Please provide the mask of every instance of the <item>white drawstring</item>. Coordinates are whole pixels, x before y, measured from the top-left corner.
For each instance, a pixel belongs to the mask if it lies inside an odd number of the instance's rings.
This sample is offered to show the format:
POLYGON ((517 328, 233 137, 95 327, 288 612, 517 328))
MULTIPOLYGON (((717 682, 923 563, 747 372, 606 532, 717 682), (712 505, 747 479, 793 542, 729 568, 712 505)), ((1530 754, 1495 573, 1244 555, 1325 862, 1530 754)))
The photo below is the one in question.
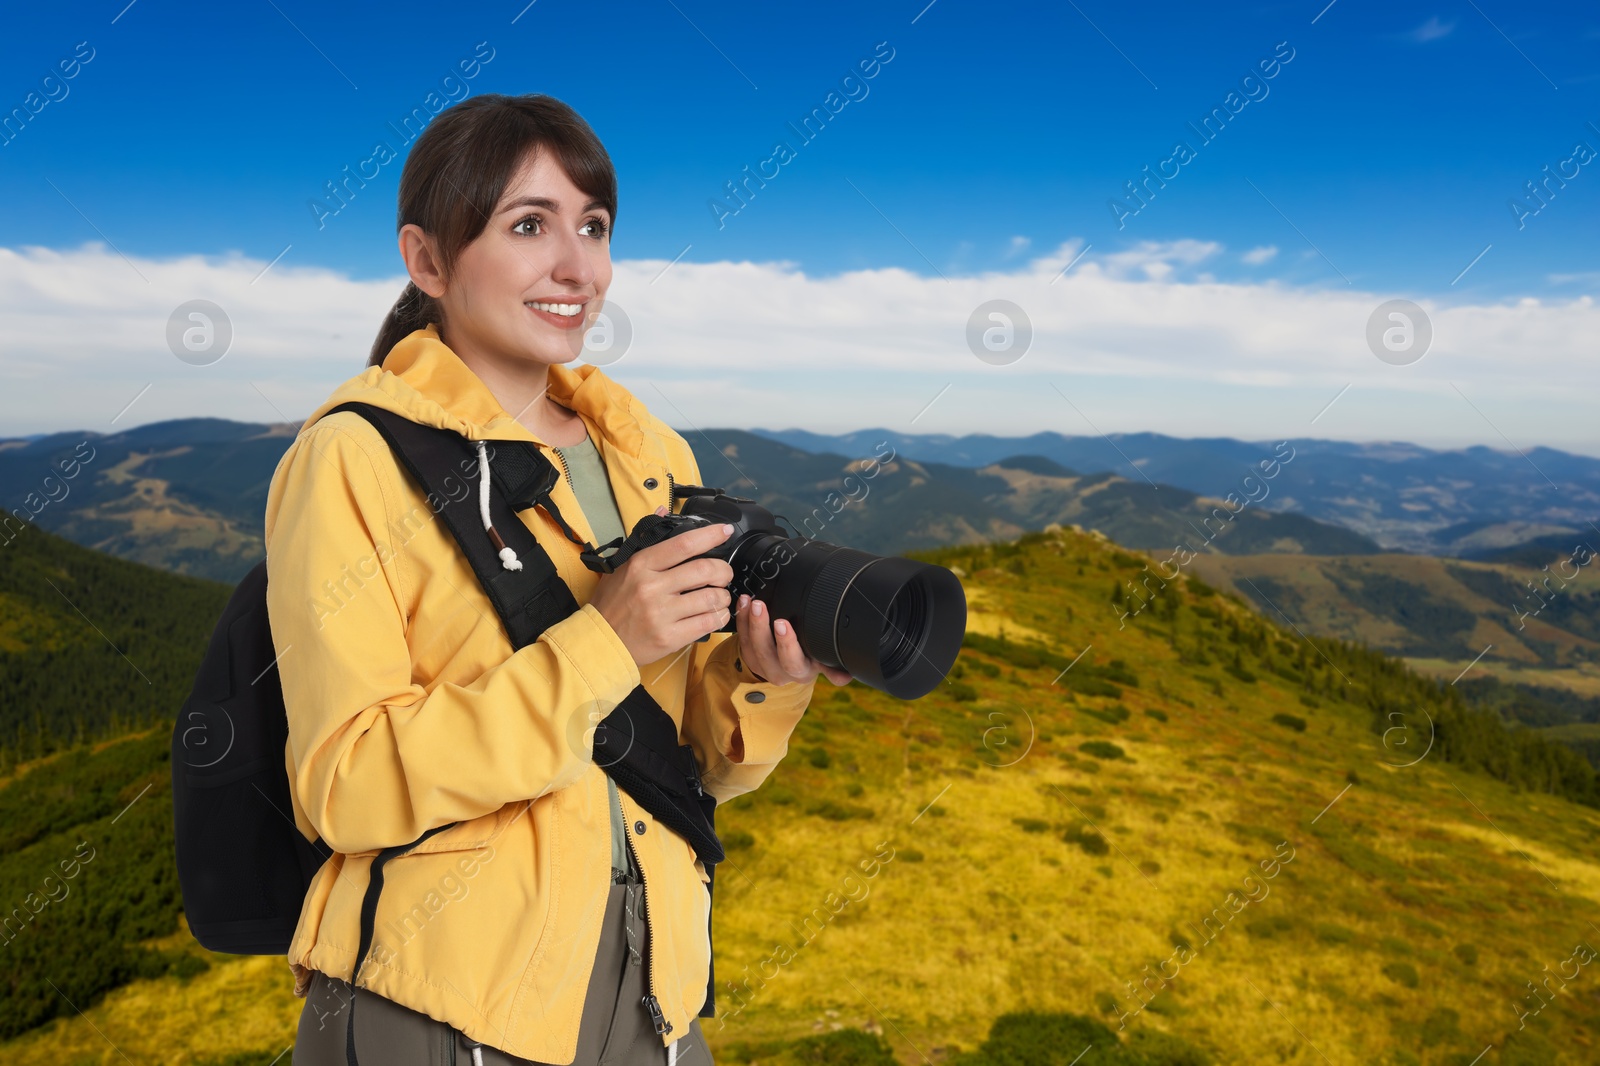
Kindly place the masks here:
POLYGON ((496 544, 500 545, 498 554, 504 569, 511 570, 520 570, 524 567, 513 548, 505 545, 492 525, 490 514, 490 465, 488 461, 485 441, 479 439, 477 446, 480 480, 479 503, 480 513, 485 530, 496 544))

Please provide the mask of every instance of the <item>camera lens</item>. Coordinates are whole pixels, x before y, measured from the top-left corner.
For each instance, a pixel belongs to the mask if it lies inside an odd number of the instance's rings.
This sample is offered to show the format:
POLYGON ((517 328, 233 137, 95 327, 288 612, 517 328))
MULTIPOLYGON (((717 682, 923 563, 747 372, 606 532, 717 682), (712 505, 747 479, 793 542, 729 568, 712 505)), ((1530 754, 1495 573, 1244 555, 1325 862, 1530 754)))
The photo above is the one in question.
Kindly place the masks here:
MULTIPOLYGON (((919 699, 942 682, 959 653, 966 626, 966 596, 959 580, 949 568, 901 557, 887 557, 803 537, 789 537, 776 525, 771 512, 748 500, 719 493, 711 498, 696 496, 685 503, 682 513, 702 515, 708 520, 736 522, 741 531, 708 554, 728 560, 735 574, 728 591, 735 597, 744 592, 765 602, 772 618, 789 620, 806 655, 826 665, 847 670, 859 682, 903 699, 919 699)), ((732 617, 723 630, 737 629, 732 617)))
POLYGON ((959 652, 966 625, 966 600, 960 582, 949 569, 900 557, 887 557, 801 538, 780 540, 768 548, 760 596, 772 606, 773 616, 792 620, 805 653, 825 664, 846 669, 860 682, 904 699, 919 699, 942 681, 959 652))
POLYGON ((896 594, 885 613, 883 627, 879 642, 879 660, 886 675, 893 676, 903 673, 918 650, 913 634, 922 633, 927 606, 926 597, 921 585, 909 585, 896 594))

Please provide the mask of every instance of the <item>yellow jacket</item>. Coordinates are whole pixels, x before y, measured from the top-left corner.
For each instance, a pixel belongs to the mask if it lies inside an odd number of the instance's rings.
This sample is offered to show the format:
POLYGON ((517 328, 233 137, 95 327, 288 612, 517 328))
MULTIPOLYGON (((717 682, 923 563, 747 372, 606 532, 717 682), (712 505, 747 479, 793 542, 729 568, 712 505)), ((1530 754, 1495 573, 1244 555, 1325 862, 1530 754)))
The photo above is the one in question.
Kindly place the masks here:
MULTIPOLYGON (((705 788, 721 802, 756 788, 781 759, 815 685, 758 683, 738 659, 738 634, 720 632, 641 668, 589 599, 598 578, 542 507, 519 512, 582 606, 514 653, 497 615, 456 543, 376 430, 355 411, 318 417, 344 401, 361 400, 476 439, 533 441, 560 468, 551 448, 513 418, 430 326, 401 340, 384 362, 344 382, 309 418, 274 472, 266 512, 269 614, 289 723, 286 757, 296 825, 334 850, 307 894, 287 958, 303 997, 311 968, 350 981, 359 940, 359 913, 372 859, 384 847, 409 843, 432 827, 459 822, 385 865, 372 942, 359 984, 515 1056, 553 1063, 572 1062, 610 882, 610 825, 605 774, 592 760, 593 724, 642 682, 695 749, 705 788)), ((663 1045, 683 1037, 705 1002, 710 963, 708 877, 690 845, 622 792, 626 826, 645 884, 650 985, 668 1026, 663 1045)), ((579 414, 603 457, 626 530, 669 499, 669 483, 703 483, 693 452, 681 437, 596 366, 549 367, 550 396, 579 414)), ((562 477, 551 496, 569 524, 592 543, 593 533, 569 482, 562 477)))

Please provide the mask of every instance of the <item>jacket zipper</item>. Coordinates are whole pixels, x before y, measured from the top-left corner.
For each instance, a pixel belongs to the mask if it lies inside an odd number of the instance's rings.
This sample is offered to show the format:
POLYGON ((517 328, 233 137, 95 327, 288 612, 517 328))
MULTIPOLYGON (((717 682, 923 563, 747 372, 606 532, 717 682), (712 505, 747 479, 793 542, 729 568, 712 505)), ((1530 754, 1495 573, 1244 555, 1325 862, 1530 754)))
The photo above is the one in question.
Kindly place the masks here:
MULTIPOLYGON (((556 451, 557 456, 561 463, 564 476, 572 489, 576 492, 575 483, 572 479, 566 458, 560 450, 552 446, 552 450, 556 451)), ((676 500, 675 482, 672 474, 669 469, 667 476, 669 489, 668 504, 669 513, 672 513, 676 500)))
MULTIPOLYGON (((650 937, 650 916, 648 900, 648 889, 643 868, 634 845, 632 828, 624 817, 623 822, 627 846, 634 865, 639 873, 642 894, 645 900, 646 934, 647 945, 646 966, 647 993, 643 998, 643 1004, 649 1013, 655 1033, 659 1035, 670 1034, 674 1026, 666 1021, 654 988, 653 961, 653 942, 650 937)), ((672 473, 667 471, 669 490, 668 509, 671 514, 675 498, 675 488, 672 473)), ((575 489, 565 457, 560 450, 556 450, 569 485, 575 489)), ((689 782, 697 792, 703 794, 697 776, 689 782)))
POLYGON ((575 484, 571 477, 564 454, 553 446, 551 450, 555 450, 558 458, 561 462, 563 473, 570 487, 575 491, 575 484))
MULTIPOLYGON (((570 489, 576 497, 577 494, 576 485, 575 481, 572 477, 564 454, 558 447, 551 445, 551 450, 555 452, 561 464, 563 475, 570 489)), ((581 512, 581 500, 579 507, 581 512)))
POLYGON ((648 890, 643 866, 639 861, 633 838, 633 829, 624 816, 624 829, 630 855, 639 875, 645 908, 646 940, 646 962, 647 993, 643 998, 643 1004, 649 1013, 656 1035, 671 1034, 672 1024, 665 1021, 664 1015, 654 990, 653 969, 654 941, 650 934, 650 918, 648 890))

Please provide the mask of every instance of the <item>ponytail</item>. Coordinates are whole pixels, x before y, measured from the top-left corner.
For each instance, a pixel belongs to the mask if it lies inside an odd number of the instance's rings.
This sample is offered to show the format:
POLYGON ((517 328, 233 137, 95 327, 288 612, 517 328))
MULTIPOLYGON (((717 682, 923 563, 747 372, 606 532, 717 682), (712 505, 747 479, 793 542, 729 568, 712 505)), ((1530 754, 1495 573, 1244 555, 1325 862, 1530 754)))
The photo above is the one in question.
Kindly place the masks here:
POLYGON ((400 341, 413 332, 440 321, 440 310, 435 300, 422 291, 412 282, 408 282, 404 290, 383 321, 369 357, 368 367, 381 366, 385 357, 400 341))

